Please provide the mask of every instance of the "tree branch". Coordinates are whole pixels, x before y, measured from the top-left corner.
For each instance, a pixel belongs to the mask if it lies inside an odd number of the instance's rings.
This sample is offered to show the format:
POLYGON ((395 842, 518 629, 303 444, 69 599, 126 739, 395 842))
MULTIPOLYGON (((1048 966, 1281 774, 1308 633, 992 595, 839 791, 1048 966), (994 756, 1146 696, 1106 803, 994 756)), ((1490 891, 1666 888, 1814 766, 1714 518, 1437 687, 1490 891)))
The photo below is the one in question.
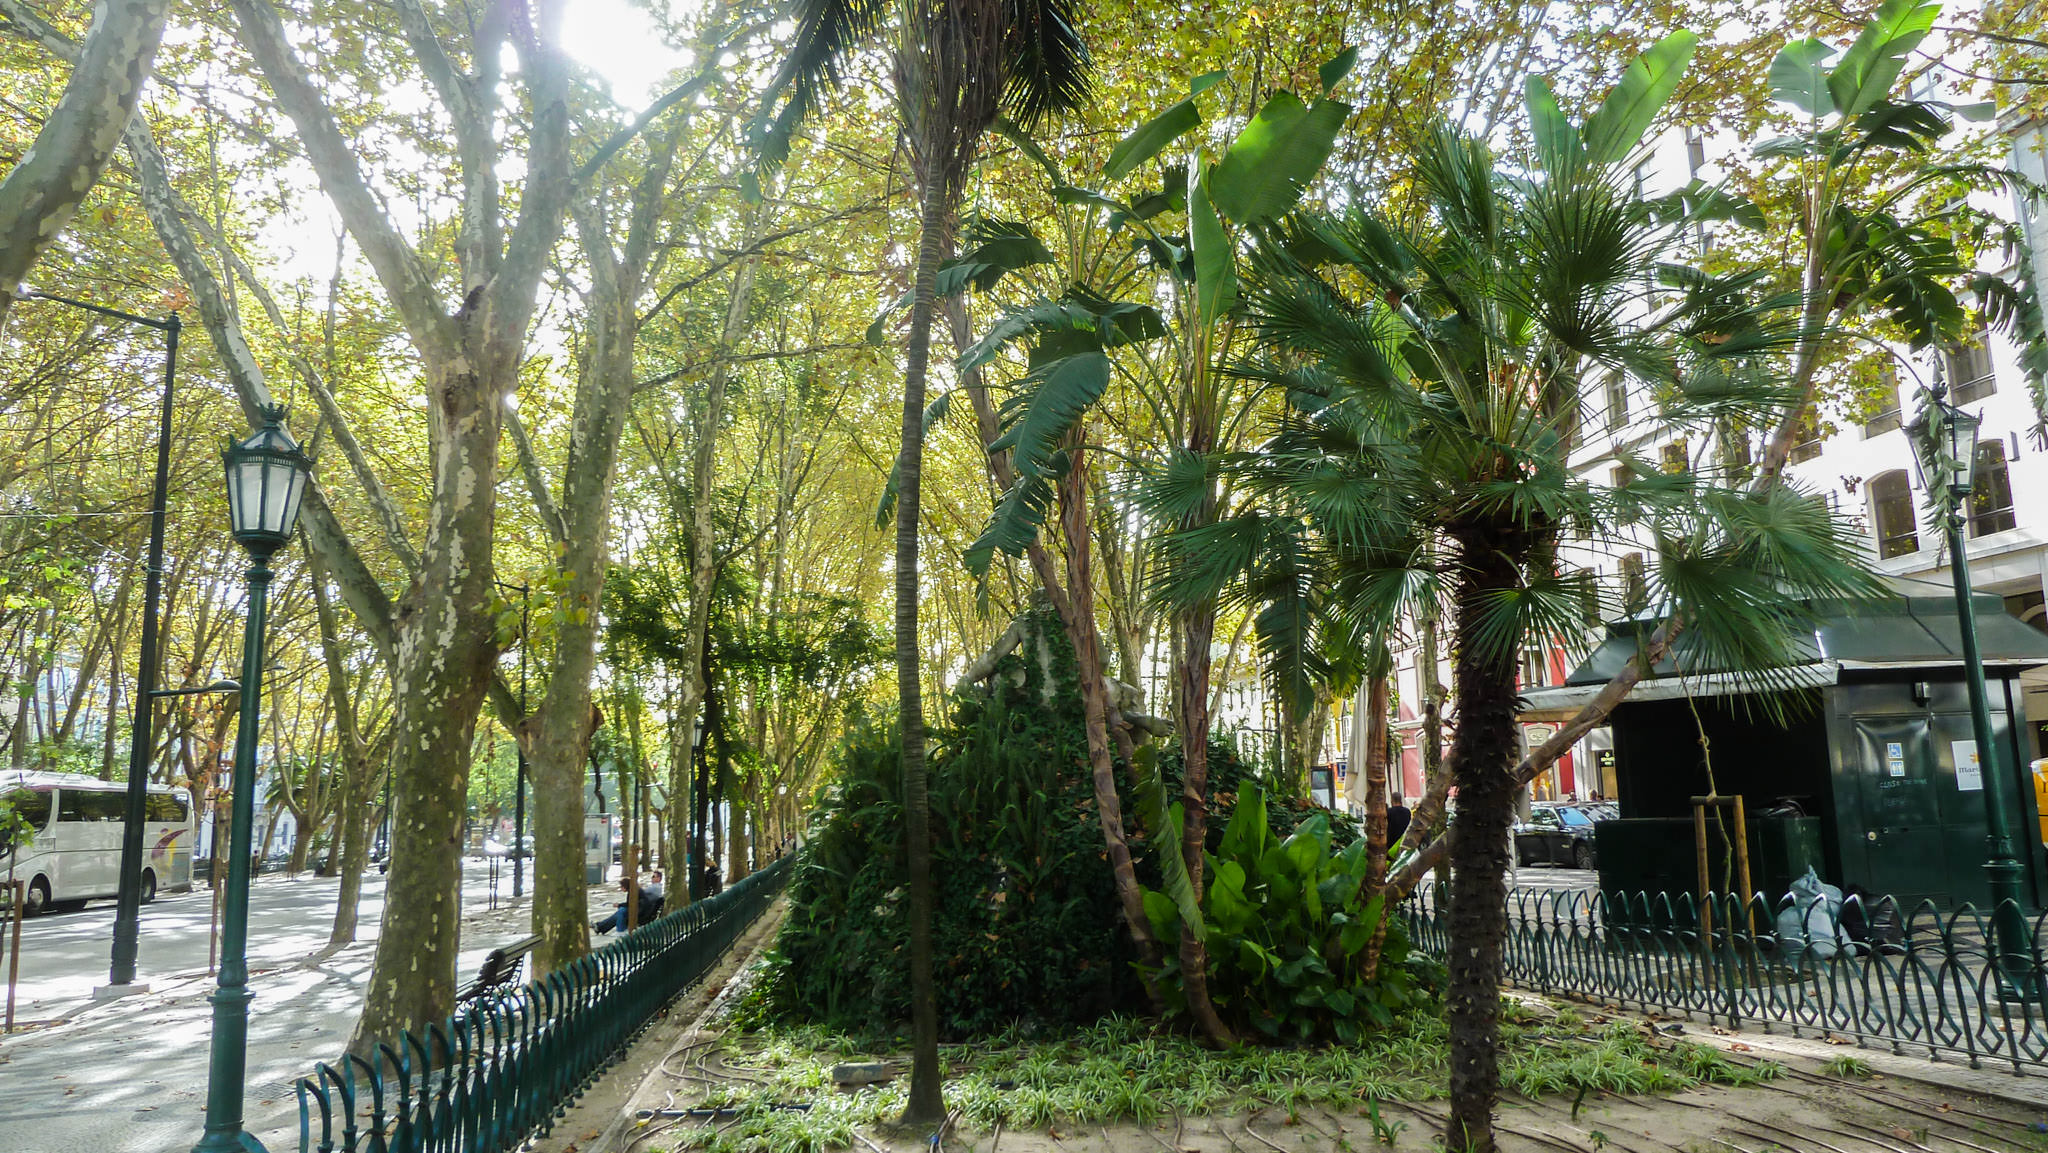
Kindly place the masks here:
POLYGON ((242 32, 240 38, 268 82, 281 110, 294 123, 305 153, 321 185, 385 289, 416 347, 430 363, 445 363, 460 355, 460 336, 434 286, 430 271, 388 218, 359 165, 354 147, 344 138, 334 118, 288 40, 279 14, 270 0, 229 0, 242 32))
POLYGON ((535 511, 553 543, 559 545, 565 542, 567 536, 561 516, 550 493, 546 479, 519 415, 516 411, 508 411, 505 416, 505 426, 514 442, 522 474, 535 504, 535 511))

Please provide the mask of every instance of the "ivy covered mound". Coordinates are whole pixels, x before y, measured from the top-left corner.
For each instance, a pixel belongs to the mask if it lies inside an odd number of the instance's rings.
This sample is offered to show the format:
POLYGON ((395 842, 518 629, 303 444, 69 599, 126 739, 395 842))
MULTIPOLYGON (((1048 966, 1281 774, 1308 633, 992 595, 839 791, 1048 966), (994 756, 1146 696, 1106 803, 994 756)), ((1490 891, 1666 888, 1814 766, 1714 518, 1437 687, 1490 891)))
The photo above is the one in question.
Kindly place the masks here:
MULTIPOLYGON (((930 732, 929 777, 933 843, 935 973, 941 1031, 952 1038, 982 1035, 1021 1022, 1088 1023, 1114 1011, 1141 1012, 1146 1004, 1116 899, 1095 807, 1073 653, 1057 623, 1035 612, 1016 651, 1001 660, 989 682, 956 691, 948 721, 930 732)), ((857 1033, 889 1032, 909 1017, 907 895, 902 829, 900 745, 894 728, 857 729, 843 749, 840 779, 797 866, 789 891, 790 911, 769 965, 767 1001, 775 1015, 857 1033)), ((1144 853, 1142 836, 1130 830, 1134 855, 1144 853)))

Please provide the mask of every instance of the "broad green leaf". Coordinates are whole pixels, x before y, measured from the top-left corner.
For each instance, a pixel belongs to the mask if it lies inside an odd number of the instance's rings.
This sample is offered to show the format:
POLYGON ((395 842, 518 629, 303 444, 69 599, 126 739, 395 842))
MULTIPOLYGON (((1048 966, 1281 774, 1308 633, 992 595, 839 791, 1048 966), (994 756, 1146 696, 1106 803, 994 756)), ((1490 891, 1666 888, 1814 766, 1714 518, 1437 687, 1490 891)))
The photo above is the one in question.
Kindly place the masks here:
POLYGON ((1530 118, 1539 163, 1544 170, 1555 177, 1565 177, 1578 168, 1584 153, 1578 132, 1560 108, 1548 83, 1542 77, 1530 76, 1525 82, 1525 101, 1530 118))
POLYGON ((1595 167, 1620 161, 1635 148, 1680 81, 1697 46, 1698 36, 1682 29, 1672 33, 1649 48, 1634 60, 1598 110, 1588 117, 1583 132, 1586 162, 1595 167))
POLYGON ((1318 73, 1324 94, 1329 95, 1335 88, 1354 68, 1359 56, 1358 46, 1351 46, 1344 49, 1319 67, 1318 73))
POLYGON ((1129 206, 1111 197, 1099 192, 1074 186, 1061 185, 1054 188, 1053 195, 1055 202, 1066 205, 1086 204, 1106 208, 1115 213, 1129 214, 1130 210, 1129 206))
POLYGON ((1143 892, 1142 898, 1145 911, 1156 938, 1163 941, 1175 939, 1178 935, 1178 920, 1176 907, 1173 901, 1163 893, 1148 889, 1143 892))
MULTIPOLYGON (((1206 937, 1205 920, 1180 851, 1185 826, 1183 806, 1175 803, 1168 811, 1168 825, 1172 838, 1162 846, 1159 853, 1163 881, 1184 925, 1197 937, 1206 937)), ((1242 876, 1241 869, 1239 874, 1241 890, 1242 876)))
POLYGON ((1234 861, 1222 861, 1218 865, 1207 894, 1208 904, 1216 926, 1229 933, 1241 933, 1253 921, 1257 911, 1247 898, 1244 889, 1246 875, 1241 865, 1234 861))
POLYGON ((1828 89, 1836 108, 1845 118, 1856 116, 1884 98, 1900 74, 1908 57, 1930 30, 1940 8, 1939 0, 1886 0, 1828 75, 1828 89))
POLYGON ((1325 99, 1310 108, 1289 91, 1274 95, 1238 136, 1210 176, 1210 191, 1216 209, 1236 224, 1280 218, 1293 208, 1327 160, 1336 138, 1353 108, 1346 103, 1325 99))
POLYGON ((1227 824, 1219 850, 1224 857, 1241 861, 1257 861, 1266 851, 1265 842, 1270 835, 1266 819, 1266 808, 1263 792, 1253 787, 1247 787, 1240 794, 1231 818, 1227 824))
POLYGON ((1834 109, 1834 102, 1828 91, 1826 61, 1835 54, 1833 50, 1817 39, 1810 38, 1786 44, 1777 54, 1769 70, 1768 77, 1773 97, 1817 119, 1829 115, 1834 109))
POLYGON ((1806 136, 1780 136, 1768 139, 1754 146, 1751 153, 1760 158, 1797 158, 1816 154, 1823 149, 1811 138, 1806 136))
POLYGON ((1202 123, 1202 117, 1195 103, 1195 94, 1174 104, 1128 135, 1113 149, 1104 165, 1104 179, 1113 183, 1122 179, 1141 165, 1157 156, 1166 146, 1202 123))
POLYGON ((1193 251, 1196 274, 1198 324, 1205 329, 1211 328, 1236 303, 1238 292, 1234 246, 1211 203, 1207 181, 1199 177, 1200 168, 1191 168, 1189 191, 1190 240, 1193 251))

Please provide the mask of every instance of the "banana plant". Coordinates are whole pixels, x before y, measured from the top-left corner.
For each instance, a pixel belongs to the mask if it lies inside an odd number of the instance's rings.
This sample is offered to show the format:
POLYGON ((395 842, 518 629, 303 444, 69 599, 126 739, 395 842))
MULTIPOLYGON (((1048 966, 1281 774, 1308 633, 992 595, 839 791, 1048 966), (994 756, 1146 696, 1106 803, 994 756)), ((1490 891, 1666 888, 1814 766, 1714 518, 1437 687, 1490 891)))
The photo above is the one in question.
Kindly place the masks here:
MULTIPOLYGON (((1181 497, 1160 527, 1175 533, 1214 524, 1228 502, 1213 469, 1218 452, 1247 443, 1265 389, 1225 369, 1239 343, 1238 264, 1251 238, 1291 212, 1321 171, 1352 109, 1332 94, 1357 61, 1349 49, 1321 67, 1313 92, 1276 91, 1217 156, 1196 145, 1168 154, 1204 124, 1199 103, 1221 74, 1198 77, 1186 96, 1122 139, 1105 163, 1103 188, 1093 189, 1055 181, 1052 197, 1110 235, 1126 237, 1141 272, 1133 292, 1119 299, 1081 280, 1011 310, 958 359, 963 374, 990 366, 1025 345, 1021 369, 1002 411, 1003 432, 991 451, 1008 451, 1016 478, 965 559, 971 571, 984 576, 996 554, 1021 555, 1058 507, 1071 525, 1086 526, 1090 487, 1081 428, 1116 380, 1128 382, 1169 454, 1150 462, 1157 477, 1181 497), (1118 190, 1157 163, 1159 180, 1131 194, 1118 190)), ((1178 840, 1188 886, 1197 901, 1203 888, 1210 660, 1219 602, 1211 597, 1172 605, 1176 721, 1187 764, 1178 840)), ((1234 1038, 1205 995, 1206 949, 1199 926, 1182 922, 1179 955, 1182 993, 1199 1029, 1219 1044, 1234 1038)), ((1075 580, 1075 603, 1094 603, 1087 580, 1075 580)), ((1067 533, 1070 550, 1086 537, 1085 527, 1067 533)))

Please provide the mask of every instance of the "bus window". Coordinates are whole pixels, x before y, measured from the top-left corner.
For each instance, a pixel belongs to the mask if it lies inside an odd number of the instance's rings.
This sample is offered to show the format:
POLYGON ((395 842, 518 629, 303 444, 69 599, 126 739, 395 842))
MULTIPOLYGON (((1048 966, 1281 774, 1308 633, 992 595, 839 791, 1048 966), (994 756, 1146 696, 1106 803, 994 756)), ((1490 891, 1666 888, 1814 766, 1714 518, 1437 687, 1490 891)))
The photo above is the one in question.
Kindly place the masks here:
POLYGON ((60 822, 122 822, 125 815, 124 795, 117 792, 88 791, 66 788, 59 790, 58 818, 60 822))
POLYGON ((48 825, 51 812, 51 796, 47 790, 33 790, 21 789, 11 792, 5 799, 6 807, 10 809, 15 817, 27 826, 31 833, 42 831, 48 825))
POLYGON ((147 821, 161 823, 187 823, 189 819, 189 805, 184 799, 170 794, 152 793, 148 796, 146 813, 147 821))

